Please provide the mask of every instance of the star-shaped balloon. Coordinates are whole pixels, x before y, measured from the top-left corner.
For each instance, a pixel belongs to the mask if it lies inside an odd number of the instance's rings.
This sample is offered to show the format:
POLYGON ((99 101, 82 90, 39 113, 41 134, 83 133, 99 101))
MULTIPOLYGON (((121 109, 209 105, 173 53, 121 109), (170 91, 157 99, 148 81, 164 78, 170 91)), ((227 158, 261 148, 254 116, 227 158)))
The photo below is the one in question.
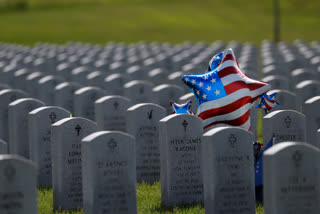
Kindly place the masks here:
POLYGON ((274 107, 281 105, 275 100, 276 98, 276 93, 274 93, 270 95, 264 94, 259 98, 261 99, 259 104, 255 107, 258 108, 263 108, 269 111, 274 107))
POLYGON ((223 56, 223 52, 222 52, 218 54, 214 56, 213 56, 209 63, 208 71, 211 71, 217 68, 220 64, 222 60, 223 56))
POLYGON ((187 102, 183 104, 179 104, 172 102, 170 102, 170 104, 173 110, 172 114, 191 114, 195 115, 194 114, 191 109, 192 105, 191 107, 192 101, 191 100, 187 101, 187 102))
POLYGON ((264 82, 258 81, 251 79, 242 73, 232 50, 233 49, 228 49, 224 54, 222 59, 217 68, 204 74, 194 75, 185 75, 181 78, 194 94, 197 100, 198 106, 197 116, 201 118, 205 121, 205 128, 207 128, 221 123, 233 126, 237 126, 245 128, 247 130, 251 130, 250 120, 251 104, 263 94, 270 90, 270 85, 264 82))

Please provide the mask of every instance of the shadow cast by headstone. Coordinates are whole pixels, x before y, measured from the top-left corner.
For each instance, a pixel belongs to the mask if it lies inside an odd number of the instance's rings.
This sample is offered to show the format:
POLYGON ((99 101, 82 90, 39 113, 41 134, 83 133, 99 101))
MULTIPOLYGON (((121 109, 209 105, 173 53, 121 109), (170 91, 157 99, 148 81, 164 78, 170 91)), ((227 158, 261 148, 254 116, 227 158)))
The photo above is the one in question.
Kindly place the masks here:
POLYGON ((172 212, 177 209, 180 210, 180 209, 185 210, 199 206, 201 206, 201 208, 204 208, 204 205, 200 203, 186 204, 182 204, 174 206, 167 206, 162 203, 161 202, 160 207, 155 207, 151 209, 152 213, 155 212, 161 212, 159 213, 168 212, 172 212))

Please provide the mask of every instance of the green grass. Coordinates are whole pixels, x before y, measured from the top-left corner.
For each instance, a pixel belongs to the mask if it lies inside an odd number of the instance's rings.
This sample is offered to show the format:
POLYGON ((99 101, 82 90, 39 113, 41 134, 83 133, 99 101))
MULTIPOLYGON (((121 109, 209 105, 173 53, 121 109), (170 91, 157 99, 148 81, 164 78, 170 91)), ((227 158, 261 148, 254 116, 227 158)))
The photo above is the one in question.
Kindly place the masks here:
MULTIPOLYGON (((161 199, 160 182, 157 182, 151 185, 143 183, 137 185, 137 205, 139 214, 156 214, 161 213, 190 214, 205 214, 203 206, 199 205, 185 205, 173 207, 169 208, 162 205, 161 203, 161 199)), ((39 214, 48 214, 53 213, 60 214, 64 214, 68 213, 64 211, 53 212, 53 204, 52 189, 40 189, 38 192, 38 200, 39 214)), ((256 208, 257 214, 263 214, 263 207, 261 203, 257 203, 256 208)), ((84 212, 83 211, 75 211, 71 214, 81 214, 84 212)))
MULTIPOLYGON (((105 43, 109 41, 115 41, 134 42, 142 40, 149 41, 167 41, 175 43, 187 40, 211 42, 217 40, 237 40, 241 42, 249 41, 258 44, 264 39, 272 39, 273 19, 272 1, 242 0, 231 0, 225 1, 215 0, 88 0, 28 0, 28 7, 25 11, 5 9, 0 10, 0 41, 20 43, 29 45, 40 41, 47 42, 63 43, 69 41, 81 41, 93 43, 105 43)), ((304 0, 302 4, 301 0, 280 0, 282 12, 282 39, 290 42, 297 38, 309 41, 320 39, 320 1, 304 0)))

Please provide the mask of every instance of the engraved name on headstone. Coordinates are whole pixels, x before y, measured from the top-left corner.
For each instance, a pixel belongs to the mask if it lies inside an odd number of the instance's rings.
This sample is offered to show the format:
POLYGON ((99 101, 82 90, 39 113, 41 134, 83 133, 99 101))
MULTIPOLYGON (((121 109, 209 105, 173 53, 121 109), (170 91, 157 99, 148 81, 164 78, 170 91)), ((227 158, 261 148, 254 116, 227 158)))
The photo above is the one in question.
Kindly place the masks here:
POLYGON ((244 213, 249 214, 255 214, 255 194, 254 165, 252 143, 254 141, 254 137, 252 133, 240 128, 232 127, 219 127, 210 130, 203 135, 202 154, 202 166, 204 182, 204 201, 206 213, 225 213, 240 214, 244 213))
POLYGON ((320 207, 320 168, 319 164, 320 158, 320 150, 312 145, 298 142, 285 142, 273 146, 264 153, 264 211, 265 214, 281 214, 285 213, 300 214, 315 214, 319 213, 320 207))
POLYGON ((86 137, 82 140, 82 164, 84 212, 90 214, 110 213, 125 214, 133 214, 137 213, 136 184, 136 175, 135 152, 135 141, 134 137, 125 133, 117 131, 99 131, 101 132, 96 132, 86 137))
POLYGON ((306 142, 306 125, 305 116, 297 111, 289 110, 279 110, 270 113, 263 117, 263 141, 266 146, 272 137, 275 137, 274 144, 286 141, 297 141, 306 142))
POLYGON ((24 214, 28 213, 33 214, 37 214, 38 211, 37 204, 36 173, 36 168, 34 164, 30 161, 20 156, 16 155, 0 155, 0 208, 0 214, 24 214))
POLYGON ((82 188, 81 145, 82 147, 81 140, 90 134, 97 131, 97 124, 85 118, 73 117, 75 118, 69 118, 63 119, 55 123, 51 127, 51 141, 52 175, 53 197, 53 205, 55 210, 60 209, 74 209, 82 207, 82 188))
POLYGON ((98 99, 95 103, 95 120, 100 130, 121 131, 126 132, 127 130, 126 124, 127 116, 127 109, 131 106, 131 102, 128 98, 120 96, 105 96, 98 99))
POLYGON ((37 165, 38 186, 47 186, 51 187, 52 183, 52 173, 51 150, 51 125, 56 122, 64 118, 70 117, 70 112, 66 111, 66 110, 59 107, 46 107, 48 106, 38 108, 30 112, 28 116, 28 131, 30 151, 30 159, 37 165))
POLYGON ((170 115, 159 121, 160 153, 160 171, 161 193, 161 201, 167 206, 172 206, 183 203, 185 204, 198 203, 203 201, 203 187, 201 161, 201 147, 203 130, 202 125, 202 120, 196 116, 184 114, 173 114, 175 115, 170 115))
POLYGON ((136 139, 136 154, 137 176, 137 182, 143 182, 152 183, 160 180, 160 154, 159 131, 159 121, 166 116, 166 110, 162 107, 158 105, 149 103, 145 103, 143 104, 138 104, 133 106, 128 109, 127 124, 127 130, 129 134, 133 135, 136 139))

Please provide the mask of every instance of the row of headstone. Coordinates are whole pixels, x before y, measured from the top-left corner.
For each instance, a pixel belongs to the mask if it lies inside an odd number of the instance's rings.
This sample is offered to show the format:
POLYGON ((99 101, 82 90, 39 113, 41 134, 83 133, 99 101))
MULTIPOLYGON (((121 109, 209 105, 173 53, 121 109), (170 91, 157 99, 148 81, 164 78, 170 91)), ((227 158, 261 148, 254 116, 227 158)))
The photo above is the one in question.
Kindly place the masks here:
POLYGON ((263 41, 261 50, 263 63, 263 70, 264 77, 262 80, 271 84, 273 89, 290 91, 296 94, 296 108, 291 110, 299 109, 303 106, 304 102, 311 98, 320 94, 319 53, 312 51, 310 47, 306 43, 297 40, 294 45, 294 47, 282 42, 277 45, 269 41, 263 41))
MULTIPOLYGON (((247 213, 255 213, 253 164, 252 143, 254 139, 252 134, 239 128, 226 127, 214 128, 202 136, 201 119, 191 115, 172 115, 160 120, 160 154, 162 197, 163 203, 170 206, 182 203, 204 202, 207 212, 225 212, 242 213, 245 209, 247 213), (198 132, 193 131, 198 127, 198 132)), ((136 180, 136 158, 134 154, 135 146, 135 137, 119 132, 96 132, 98 129, 96 124, 83 118, 65 118, 52 125, 53 182, 54 202, 55 209, 71 209, 84 206, 86 213, 112 212, 127 213, 136 212, 135 184, 136 180)), ((265 180, 275 180, 269 176, 281 176, 291 180, 283 179, 266 190, 277 191, 272 193, 265 192, 265 203, 271 204, 266 210, 275 205, 269 201, 281 190, 285 195, 292 190, 291 199, 286 206, 279 204, 281 209, 291 209, 292 200, 297 200, 301 197, 296 192, 304 192, 312 196, 318 200, 319 192, 318 172, 320 168, 308 167, 315 160, 316 154, 319 159, 319 150, 307 144, 292 143, 292 146, 280 142, 273 146, 274 151, 279 144, 282 150, 293 150, 289 147, 294 147, 296 152, 292 159, 280 156, 287 161, 290 160, 292 166, 301 167, 304 171, 290 171, 290 167, 279 167, 279 174, 265 173, 265 180), (296 186, 283 187, 283 185, 289 185, 288 182, 293 182, 296 186), (301 163, 302 155, 309 158, 301 163), (284 174, 284 169, 288 169, 289 174, 284 174), (307 174, 313 172, 315 177, 307 174), (312 152, 305 154, 304 150, 312 152), (295 175, 300 178, 291 177, 295 175)), ((287 116, 284 120, 284 124, 301 123, 287 116)), ((297 205, 299 209, 313 210, 314 208, 301 203, 297 205)), ((266 167, 265 172, 272 170, 280 164, 275 163, 272 167, 266 167)), ((145 116, 149 118, 153 111, 150 110, 145 116)), ((265 166, 274 162, 266 159, 265 166)), ((313 207, 317 208, 318 204, 314 203, 313 207)), ((52 122, 53 115, 48 120, 52 122)), ((34 183, 31 187, 36 187, 34 183)))

